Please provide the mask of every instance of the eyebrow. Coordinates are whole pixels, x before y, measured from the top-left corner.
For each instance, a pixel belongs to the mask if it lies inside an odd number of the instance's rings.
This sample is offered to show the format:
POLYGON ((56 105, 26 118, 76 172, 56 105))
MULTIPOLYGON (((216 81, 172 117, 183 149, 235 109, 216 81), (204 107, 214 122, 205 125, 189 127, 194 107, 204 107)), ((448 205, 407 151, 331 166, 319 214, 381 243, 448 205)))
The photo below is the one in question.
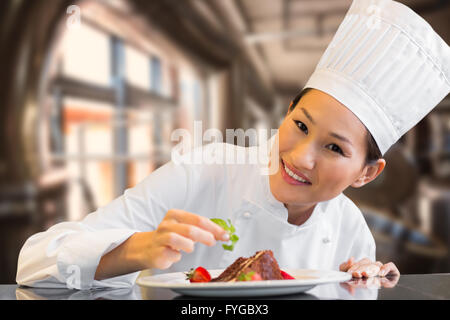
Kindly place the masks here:
MULTIPOLYGON (((353 146, 353 145, 349 139, 343 136, 333 132, 330 132, 329 135, 336 138, 353 146)), ((307 118, 315 125, 316 125, 316 123, 312 117, 307 110, 302 107, 301 109, 307 118)))
POLYGON ((314 124, 316 124, 314 120, 311 116, 307 110, 302 107, 301 109, 307 118, 314 124))

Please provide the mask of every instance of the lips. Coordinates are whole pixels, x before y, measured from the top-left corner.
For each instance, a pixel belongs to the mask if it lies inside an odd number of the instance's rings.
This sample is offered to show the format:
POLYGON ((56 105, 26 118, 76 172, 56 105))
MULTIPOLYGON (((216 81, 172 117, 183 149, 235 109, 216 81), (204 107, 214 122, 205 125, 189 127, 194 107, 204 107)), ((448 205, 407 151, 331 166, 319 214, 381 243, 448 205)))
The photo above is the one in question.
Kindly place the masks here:
MULTIPOLYGON (((307 184, 311 184, 311 181, 303 174, 297 170, 287 163, 282 160, 284 159, 281 159, 281 162, 283 166, 283 168, 285 164, 287 168, 294 173, 299 177, 302 179, 303 179, 309 183, 307 184)), ((284 168, 283 169, 284 171, 284 168)))

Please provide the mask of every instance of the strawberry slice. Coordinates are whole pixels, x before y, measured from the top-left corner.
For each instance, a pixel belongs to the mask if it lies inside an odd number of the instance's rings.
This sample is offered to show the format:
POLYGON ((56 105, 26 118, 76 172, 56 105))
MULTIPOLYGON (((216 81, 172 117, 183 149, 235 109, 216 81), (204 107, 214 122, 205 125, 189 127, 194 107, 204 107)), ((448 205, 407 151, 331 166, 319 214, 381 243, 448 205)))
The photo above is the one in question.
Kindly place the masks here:
POLYGON ((205 268, 201 267, 198 267, 194 270, 192 267, 189 272, 185 273, 187 277, 185 278, 188 280, 192 283, 197 282, 208 282, 211 280, 211 276, 210 274, 205 268))
POLYGON ((282 276, 284 280, 295 279, 294 277, 290 275, 286 272, 282 270, 280 270, 282 276))
POLYGON ((261 275, 258 273, 254 271, 251 271, 247 273, 242 273, 238 276, 237 281, 261 281, 262 279, 261 275))
POLYGON ((251 281, 261 281, 262 279, 261 275, 258 273, 254 273, 251 277, 251 281))

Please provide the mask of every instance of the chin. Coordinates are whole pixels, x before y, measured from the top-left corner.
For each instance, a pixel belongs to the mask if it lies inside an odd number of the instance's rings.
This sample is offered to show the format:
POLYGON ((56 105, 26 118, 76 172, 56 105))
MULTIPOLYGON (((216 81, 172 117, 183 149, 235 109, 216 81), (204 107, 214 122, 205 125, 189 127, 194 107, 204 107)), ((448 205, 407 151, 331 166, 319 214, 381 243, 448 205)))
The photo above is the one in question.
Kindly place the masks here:
POLYGON ((297 193, 293 194, 295 193, 289 192, 286 188, 280 187, 280 184, 277 185, 273 187, 275 188, 271 188, 271 192, 274 197, 279 201, 285 204, 289 204, 291 205, 298 204, 302 204, 311 202, 310 199, 302 199, 303 197, 297 193), (304 200, 306 201, 301 201, 304 200))

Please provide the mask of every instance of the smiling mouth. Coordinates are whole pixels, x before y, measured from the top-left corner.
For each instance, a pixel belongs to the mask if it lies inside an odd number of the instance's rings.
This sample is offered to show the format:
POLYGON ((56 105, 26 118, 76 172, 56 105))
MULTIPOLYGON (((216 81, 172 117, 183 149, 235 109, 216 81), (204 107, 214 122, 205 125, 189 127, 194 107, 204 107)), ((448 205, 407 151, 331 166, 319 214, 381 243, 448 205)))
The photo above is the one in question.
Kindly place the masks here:
POLYGON ((308 181, 301 177, 295 173, 284 163, 283 159, 281 159, 282 169, 282 175, 283 177, 288 183, 298 185, 311 185, 311 182, 308 181))

